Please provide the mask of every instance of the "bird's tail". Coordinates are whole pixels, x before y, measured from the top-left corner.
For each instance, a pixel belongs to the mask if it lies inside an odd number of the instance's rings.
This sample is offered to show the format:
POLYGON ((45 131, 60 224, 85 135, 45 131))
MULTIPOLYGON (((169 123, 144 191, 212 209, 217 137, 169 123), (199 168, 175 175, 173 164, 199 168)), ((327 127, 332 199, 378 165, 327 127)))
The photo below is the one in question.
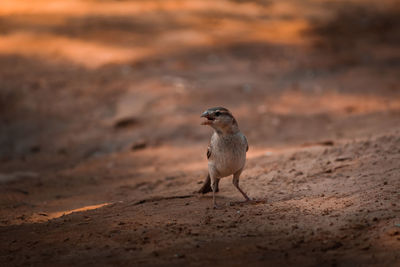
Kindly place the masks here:
MULTIPOLYGON (((205 194, 209 192, 212 192, 211 183, 210 175, 208 174, 204 182, 203 181, 203 185, 198 192, 198 193, 205 194)), ((216 192, 220 191, 219 190, 219 180, 217 180, 216 185, 216 192)))

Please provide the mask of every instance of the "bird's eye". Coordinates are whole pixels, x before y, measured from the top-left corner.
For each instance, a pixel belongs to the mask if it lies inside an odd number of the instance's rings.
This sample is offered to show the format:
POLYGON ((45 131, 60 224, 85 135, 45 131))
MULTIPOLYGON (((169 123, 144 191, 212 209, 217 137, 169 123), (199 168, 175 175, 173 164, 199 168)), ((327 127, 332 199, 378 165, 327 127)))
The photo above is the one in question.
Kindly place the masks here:
POLYGON ((221 113, 218 111, 216 113, 215 111, 215 116, 220 116, 221 113))

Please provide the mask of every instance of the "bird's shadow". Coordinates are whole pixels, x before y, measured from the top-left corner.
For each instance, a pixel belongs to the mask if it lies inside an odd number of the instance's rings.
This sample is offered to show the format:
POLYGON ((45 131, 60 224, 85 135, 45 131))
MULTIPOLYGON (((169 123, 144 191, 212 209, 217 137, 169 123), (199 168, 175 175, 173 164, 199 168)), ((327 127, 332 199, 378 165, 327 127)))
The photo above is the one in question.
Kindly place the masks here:
POLYGON ((237 201, 229 202, 229 206, 236 206, 253 205, 265 204, 267 203, 267 199, 265 198, 261 198, 263 199, 253 199, 241 201, 237 201))
MULTIPOLYGON (((254 199, 238 201, 229 201, 231 198, 219 195, 218 194, 217 200, 221 201, 222 200, 228 200, 225 204, 219 203, 219 207, 222 208, 231 206, 242 206, 253 205, 266 204, 267 202, 267 198, 254 199)), ((212 199, 212 195, 210 194, 195 194, 198 198, 203 199, 212 199)))

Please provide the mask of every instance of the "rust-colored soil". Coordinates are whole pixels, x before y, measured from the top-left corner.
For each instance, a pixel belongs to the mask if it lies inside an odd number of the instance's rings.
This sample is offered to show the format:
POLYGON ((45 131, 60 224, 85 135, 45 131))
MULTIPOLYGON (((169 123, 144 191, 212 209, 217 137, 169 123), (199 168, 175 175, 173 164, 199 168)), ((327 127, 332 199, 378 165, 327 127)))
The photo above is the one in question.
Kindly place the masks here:
POLYGON ((400 266, 400 12, 394 1, 353 1, 343 2, 321 1, 171 1, 101 1, 87 0, 65 1, 9 1, 0 4, 0 266, 84 266, 93 265, 150 266, 167 265, 192 266, 400 266), (200 114, 211 106, 224 106, 232 111, 250 144, 246 168, 240 180, 241 186, 254 201, 246 203, 227 177, 222 180, 217 198, 223 209, 213 210, 211 194, 196 195, 207 173, 206 147, 212 130, 200 125, 200 114))

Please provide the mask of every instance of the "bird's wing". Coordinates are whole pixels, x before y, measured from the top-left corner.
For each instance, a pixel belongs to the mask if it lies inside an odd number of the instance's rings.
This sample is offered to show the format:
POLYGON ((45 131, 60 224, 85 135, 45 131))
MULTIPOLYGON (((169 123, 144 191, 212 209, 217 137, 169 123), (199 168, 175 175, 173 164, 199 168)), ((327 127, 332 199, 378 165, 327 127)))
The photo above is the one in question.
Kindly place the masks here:
POLYGON ((247 140, 247 138, 243 135, 246 146, 246 152, 247 152, 249 148, 247 140))
POLYGON ((209 159, 211 155, 211 145, 209 145, 207 149, 207 159, 209 159))

